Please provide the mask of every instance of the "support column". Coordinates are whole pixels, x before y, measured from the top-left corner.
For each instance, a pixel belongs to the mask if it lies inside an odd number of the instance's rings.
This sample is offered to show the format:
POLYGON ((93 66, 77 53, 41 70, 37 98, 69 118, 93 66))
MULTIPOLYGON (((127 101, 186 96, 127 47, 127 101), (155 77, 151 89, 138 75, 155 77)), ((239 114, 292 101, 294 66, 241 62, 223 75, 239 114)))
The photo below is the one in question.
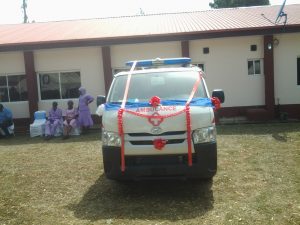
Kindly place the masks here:
POLYGON ((111 58, 110 48, 109 46, 106 46, 102 47, 102 52, 103 68, 104 74, 105 88, 105 92, 107 96, 109 89, 109 88, 111 84, 113 76, 112 75, 111 58))
POLYGON ((273 42, 273 35, 267 35, 265 36, 264 37, 264 65, 265 85, 265 105, 266 109, 268 112, 270 119, 274 118, 275 112, 275 104, 274 83, 274 56, 273 47, 274 49, 273 42))
POLYGON ((182 41, 181 44, 182 57, 190 57, 189 50, 189 41, 182 41))
POLYGON ((28 94, 29 110, 31 122, 34 120, 34 112, 37 111, 38 111, 38 92, 36 75, 35 71, 34 60, 34 56, 32 51, 27 51, 23 53, 24 57, 25 69, 27 86, 28 94))

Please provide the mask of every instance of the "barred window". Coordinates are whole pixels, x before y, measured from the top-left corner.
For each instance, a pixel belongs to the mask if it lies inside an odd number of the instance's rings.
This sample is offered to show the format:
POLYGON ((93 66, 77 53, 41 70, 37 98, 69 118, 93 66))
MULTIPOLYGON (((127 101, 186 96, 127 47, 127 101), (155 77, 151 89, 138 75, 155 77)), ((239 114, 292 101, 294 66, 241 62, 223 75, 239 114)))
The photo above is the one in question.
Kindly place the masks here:
POLYGON ((263 74, 261 72, 262 69, 261 68, 261 60, 259 59, 256 59, 252 60, 248 60, 248 75, 259 75, 263 74))
POLYGON ((76 71, 77 72, 66 72, 44 73, 40 73, 39 75, 40 87, 40 92, 41 100, 65 99, 75 98, 79 98, 79 93, 78 89, 81 85, 81 81, 80 72, 76 71))
POLYGON ((3 75, 5 76, 0 76, 0 102, 9 102, 28 101, 27 90, 26 76, 24 75, 3 75))

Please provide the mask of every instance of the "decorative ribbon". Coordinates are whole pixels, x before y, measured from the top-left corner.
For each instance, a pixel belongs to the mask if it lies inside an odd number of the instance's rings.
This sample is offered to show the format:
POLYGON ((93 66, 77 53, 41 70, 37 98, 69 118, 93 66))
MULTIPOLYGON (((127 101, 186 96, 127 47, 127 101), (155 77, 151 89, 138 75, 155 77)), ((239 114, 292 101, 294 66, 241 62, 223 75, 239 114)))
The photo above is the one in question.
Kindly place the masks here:
POLYGON ((118 123, 119 135, 121 139, 121 171, 124 172, 125 170, 125 142, 124 138, 123 119, 123 115, 125 107, 129 89, 131 78, 132 73, 135 68, 137 61, 134 61, 132 66, 129 72, 127 79, 124 95, 121 107, 118 111, 118 123))
POLYGON ((155 139, 153 142, 154 147, 159 150, 162 150, 166 144, 168 142, 166 140, 162 139, 155 139))
POLYGON ((191 166, 192 166, 192 148, 191 131, 191 118, 190 111, 190 107, 187 103, 186 108, 186 121, 187 135, 188 151, 188 165, 191 166))
POLYGON ((211 100, 214 107, 214 109, 215 111, 221 108, 221 103, 218 97, 212 97, 211 100))
POLYGON ((186 115, 186 120, 187 134, 188 152, 188 165, 191 166, 192 166, 192 148, 191 131, 191 122, 190 107, 190 103, 192 100, 196 91, 197 91, 199 85, 201 80, 201 73, 203 72, 200 72, 198 78, 195 83, 193 87, 192 91, 188 100, 186 103, 185 109, 186 115))
POLYGON ((123 125, 123 117, 124 109, 120 108, 118 111, 118 128, 119 134, 121 141, 121 171, 124 172, 125 170, 125 157, 124 153, 125 147, 124 132, 123 125))
POLYGON ((150 99, 149 104, 156 108, 159 104, 160 106, 160 98, 158 96, 154 96, 150 99))

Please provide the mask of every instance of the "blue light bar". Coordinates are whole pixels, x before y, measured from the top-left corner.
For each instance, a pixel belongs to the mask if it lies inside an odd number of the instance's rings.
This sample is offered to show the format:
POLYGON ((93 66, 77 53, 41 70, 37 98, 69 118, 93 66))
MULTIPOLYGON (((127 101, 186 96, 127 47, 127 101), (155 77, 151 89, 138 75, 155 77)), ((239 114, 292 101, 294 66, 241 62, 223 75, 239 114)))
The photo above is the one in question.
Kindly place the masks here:
MULTIPOLYGON (((168 65, 185 64, 189 64, 191 63, 191 59, 189 58, 183 57, 185 58, 171 58, 159 59, 161 58, 146 60, 141 60, 137 61, 136 67, 147 67, 151 66, 168 65)), ((128 61, 127 63, 126 61, 126 66, 132 66, 134 62, 135 61, 128 61)))

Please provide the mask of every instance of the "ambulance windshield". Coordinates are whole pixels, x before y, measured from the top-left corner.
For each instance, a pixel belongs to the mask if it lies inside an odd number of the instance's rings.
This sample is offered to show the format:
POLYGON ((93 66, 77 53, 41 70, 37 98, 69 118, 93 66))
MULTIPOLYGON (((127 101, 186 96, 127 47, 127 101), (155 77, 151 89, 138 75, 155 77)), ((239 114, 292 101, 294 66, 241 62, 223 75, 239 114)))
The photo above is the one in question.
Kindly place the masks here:
MULTIPOLYGON (((136 74, 132 75, 128 93, 127 102, 148 102, 151 97, 156 96, 160 97, 162 101, 163 100, 187 100, 190 95, 198 77, 200 73, 192 71, 178 71, 174 72, 164 72, 148 73, 136 74)), ((108 102, 120 103, 123 99, 127 78, 126 74, 125 76, 119 76, 115 78, 110 94, 108 98, 108 102)), ((202 79, 197 90, 194 95, 194 98, 203 98, 207 97, 202 79)))

